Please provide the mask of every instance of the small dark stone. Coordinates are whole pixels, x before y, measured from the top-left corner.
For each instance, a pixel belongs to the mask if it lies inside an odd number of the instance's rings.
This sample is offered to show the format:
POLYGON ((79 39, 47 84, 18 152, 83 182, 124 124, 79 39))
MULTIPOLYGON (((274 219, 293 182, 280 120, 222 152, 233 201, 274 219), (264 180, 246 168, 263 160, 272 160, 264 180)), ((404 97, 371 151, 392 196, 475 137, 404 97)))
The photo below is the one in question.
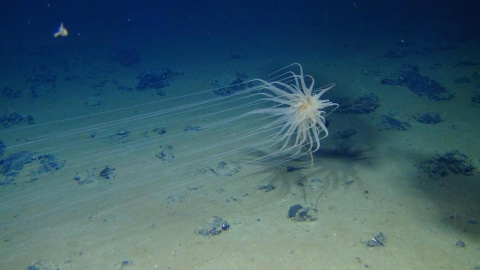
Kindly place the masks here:
POLYGON ((291 206, 288 212, 288 219, 289 217, 292 221, 299 222, 311 221, 315 221, 318 219, 310 214, 310 208, 297 204, 298 205, 295 205, 291 206))
POLYGON ((37 155, 34 152, 22 151, 11 155, 4 159, 0 160, 0 185, 9 185, 13 183, 15 179, 24 168, 24 165, 32 163, 34 165, 30 169, 30 179, 25 181, 28 183, 37 180, 40 175, 47 173, 51 173, 64 167, 65 165, 65 161, 58 160, 54 155, 50 154, 37 155))
POLYGON ((45 68, 47 67, 42 67, 37 69, 36 69, 33 74, 28 74, 25 79, 26 82, 31 83, 50 83, 56 81, 57 77, 52 70, 45 68))
POLYGON ((414 117, 415 120, 421 123, 426 124, 436 124, 441 122, 442 121, 443 121, 438 114, 434 113, 426 113, 424 114, 419 114, 415 116, 414 117))
POLYGON ((299 170, 305 168, 303 167, 297 167, 291 166, 287 166, 286 169, 287 172, 290 172, 299 170))
POLYGON ((20 98, 22 95, 22 91, 17 89, 14 89, 16 90, 6 87, 5 87, 2 92, 2 96, 11 99, 20 98))
POLYGON ((100 171, 99 176, 104 178, 105 179, 109 180, 110 179, 112 174, 115 169, 115 168, 107 166, 105 168, 100 171))
POLYGON ((480 104, 480 94, 475 95, 473 98, 472 96, 471 102, 475 103, 480 104))
POLYGON ((345 113, 364 114, 374 112, 379 105, 380 107, 380 102, 378 96, 372 93, 368 93, 356 98, 346 97, 342 97, 331 100, 341 105, 334 111, 340 113, 345 113))
POLYGON ((144 91, 150 88, 157 89, 163 88, 167 86, 174 80, 176 76, 181 73, 175 72, 168 68, 160 69, 140 73, 137 77, 138 81, 136 89, 140 91, 144 91))
POLYGON ((434 80, 431 79, 427 76, 422 76, 419 72, 419 67, 414 65, 410 65, 403 68, 400 72, 400 76, 403 84, 413 92, 420 96, 424 96, 428 98, 436 101, 443 100, 447 100, 453 98, 454 94, 434 80))
POLYGON ((464 76, 463 77, 459 77, 454 80, 455 85, 456 84, 467 83, 471 83, 470 79, 468 77, 464 76))
POLYGON ((13 126, 23 124, 34 124, 34 120, 32 116, 30 115, 23 115, 17 112, 10 110, 6 110, 3 115, 0 119, 0 123, 3 127, 7 128, 13 126))
POLYGON ((184 132, 200 131, 204 130, 205 129, 200 126, 193 126, 189 125, 184 128, 184 132))
POLYGON ((166 133, 166 127, 161 127, 163 128, 157 128, 153 129, 153 132, 157 133, 158 135, 162 135, 166 133))
POLYGON ((129 134, 129 130, 123 129, 119 130, 117 130, 115 134, 115 135, 120 136, 128 136, 129 134))
POLYGON ((131 261, 125 260, 121 262, 121 266, 123 267, 124 266, 132 265, 133 263, 131 261))
POLYGON ((465 247, 466 245, 462 240, 458 240, 460 241, 457 241, 455 245, 458 247, 465 247))
POLYGON ((380 117, 380 123, 385 129, 390 130, 394 130, 405 131, 410 128, 410 124, 400 121, 393 117, 386 115, 384 115, 380 117))
POLYGON ((0 139, 0 158, 2 157, 6 148, 6 146, 0 139))
POLYGON ((381 84, 386 85, 403 85, 403 82, 400 80, 386 79, 382 79, 381 82, 381 84))
POLYGON ((259 187, 258 190, 264 190, 265 192, 269 192, 275 189, 276 187, 276 186, 270 183, 266 185, 264 185, 259 187))
POLYGON ((227 165, 228 164, 224 161, 222 161, 218 163, 217 168, 222 169, 226 167, 227 165))
POLYGON ((336 132, 333 136, 334 139, 347 139, 355 135, 356 135, 357 131, 356 130, 352 128, 353 129, 349 129, 341 131, 336 132))
POLYGON ((59 268, 54 264, 48 261, 44 260, 38 260, 34 262, 32 262, 28 267, 27 265, 27 270, 59 270, 59 268))
POLYGON ((480 63, 473 61, 460 61, 455 64, 455 67, 465 67, 472 66, 476 66, 480 63))
POLYGON ((303 208, 302 205, 298 204, 291 206, 288 212, 288 218, 292 218, 295 217, 298 211, 303 208))
POLYGON ((159 148, 160 148, 158 152, 155 155, 157 158, 164 162, 172 162, 175 157, 174 152, 174 148, 172 145, 168 144, 164 145, 160 145, 159 148))
POLYGON ((385 235, 382 233, 384 232, 381 232, 375 236, 371 239, 366 242, 365 244, 369 247, 373 247, 384 246, 386 242, 387 241, 385 235))
POLYGON ((157 95, 161 96, 165 96, 166 94, 165 90, 163 89, 157 89, 157 95))
POLYGON ((475 168, 469 158, 465 154, 461 153, 457 150, 453 150, 444 154, 437 154, 433 159, 427 160, 421 163, 418 166, 420 169, 428 173, 428 174, 432 179, 436 179, 448 175, 449 173, 466 175, 467 176, 473 175, 475 168))
POLYGON ((202 228, 196 231, 197 234, 205 237, 210 238, 211 236, 215 236, 220 234, 221 232, 226 231, 230 228, 230 224, 225 220, 218 216, 213 216, 213 217, 203 224, 202 228))

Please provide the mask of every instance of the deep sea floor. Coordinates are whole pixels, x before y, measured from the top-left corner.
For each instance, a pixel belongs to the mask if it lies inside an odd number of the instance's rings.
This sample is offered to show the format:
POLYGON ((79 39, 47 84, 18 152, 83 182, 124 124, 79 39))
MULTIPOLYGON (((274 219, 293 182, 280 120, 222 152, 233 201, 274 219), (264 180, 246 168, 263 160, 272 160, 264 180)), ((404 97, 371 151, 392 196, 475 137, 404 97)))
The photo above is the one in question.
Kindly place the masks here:
POLYGON ((0 269, 133 269, 480 269, 480 187, 479 164, 480 66, 477 41, 438 40, 434 42, 411 36, 409 43, 393 38, 374 43, 366 37, 353 43, 325 30, 321 37, 309 42, 289 36, 272 44, 266 37, 216 40, 201 36, 193 48, 188 40, 179 38, 167 44, 160 39, 118 48, 107 42, 95 46, 79 39, 49 41, 44 44, 27 43, 5 56, 0 77, 2 113, 0 132, 0 258, 0 269), (254 164, 247 162, 264 153, 239 151, 263 138, 242 139, 242 134, 260 124, 254 121, 220 122, 240 112, 227 110, 238 103, 220 103, 202 107, 197 103, 221 96, 212 91, 240 79, 268 78, 268 74, 294 62, 302 63, 305 73, 314 76, 318 87, 335 81, 336 87, 325 94, 325 98, 340 103, 339 109, 327 116, 330 134, 325 140, 311 167, 309 157, 272 165, 254 164))

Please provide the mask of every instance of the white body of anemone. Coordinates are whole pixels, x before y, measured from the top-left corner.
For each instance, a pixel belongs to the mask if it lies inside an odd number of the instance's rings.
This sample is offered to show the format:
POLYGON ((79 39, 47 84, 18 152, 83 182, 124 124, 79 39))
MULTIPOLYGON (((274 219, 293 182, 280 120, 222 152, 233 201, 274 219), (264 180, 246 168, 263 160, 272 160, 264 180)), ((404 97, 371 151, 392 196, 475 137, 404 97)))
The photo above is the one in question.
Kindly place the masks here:
POLYGON ((280 128, 270 139, 273 144, 281 144, 280 148, 271 155, 281 155, 285 154, 295 156, 304 153, 311 153, 320 149, 320 141, 324 138, 328 136, 328 130, 325 123, 325 118, 327 114, 327 110, 330 112, 337 108, 338 104, 329 101, 321 99, 322 95, 336 85, 332 84, 314 90, 315 80, 309 75, 304 75, 301 64, 291 64, 299 67, 300 73, 296 74, 291 71, 285 73, 277 77, 283 77, 287 76, 288 80, 283 79, 276 81, 268 82, 263 80, 257 79, 260 84, 260 88, 264 90, 261 94, 265 96, 264 100, 272 102, 276 105, 271 107, 254 110, 252 113, 261 114, 266 114, 277 116, 277 118, 263 127, 267 129, 280 128), (293 82, 292 84, 285 83, 289 80, 293 82))

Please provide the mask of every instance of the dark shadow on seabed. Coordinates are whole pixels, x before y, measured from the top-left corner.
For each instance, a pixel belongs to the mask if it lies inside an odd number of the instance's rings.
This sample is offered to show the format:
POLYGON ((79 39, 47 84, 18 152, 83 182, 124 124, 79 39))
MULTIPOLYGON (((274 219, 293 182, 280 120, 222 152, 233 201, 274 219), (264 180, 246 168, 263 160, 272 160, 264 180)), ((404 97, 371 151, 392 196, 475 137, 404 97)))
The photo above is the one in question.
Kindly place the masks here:
MULTIPOLYGON (((265 168, 252 173, 252 175, 267 175, 259 184, 259 189, 264 189, 267 191, 278 188, 283 198, 290 194, 301 197, 303 203, 317 209, 318 201, 327 194, 343 186, 349 185, 354 182, 361 184, 361 178, 358 172, 358 168, 366 166, 369 167, 373 166, 372 159, 369 155, 374 149, 357 146, 352 142, 345 140, 332 145, 334 147, 327 148, 323 148, 314 154, 314 159, 313 168, 311 165, 310 157, 307 155, 300 158, 283 162, 273 166, 265 164, 265 168)), ((257 152, 256 155, 261 156, 265 154, 257 152)))

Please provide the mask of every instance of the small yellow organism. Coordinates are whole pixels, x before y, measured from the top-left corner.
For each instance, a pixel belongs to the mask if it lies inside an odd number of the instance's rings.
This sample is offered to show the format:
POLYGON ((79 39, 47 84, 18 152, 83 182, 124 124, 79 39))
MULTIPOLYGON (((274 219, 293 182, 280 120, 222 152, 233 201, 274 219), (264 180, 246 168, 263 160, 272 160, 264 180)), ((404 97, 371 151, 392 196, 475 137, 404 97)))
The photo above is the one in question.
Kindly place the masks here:
POLYGON ((57 32, 55 34, 54 32, 54 37, 57 38, 59 36, 65 37, 68 36, 68 32, 66 28, 64 26, 63 22, 62 22, 57 32))

